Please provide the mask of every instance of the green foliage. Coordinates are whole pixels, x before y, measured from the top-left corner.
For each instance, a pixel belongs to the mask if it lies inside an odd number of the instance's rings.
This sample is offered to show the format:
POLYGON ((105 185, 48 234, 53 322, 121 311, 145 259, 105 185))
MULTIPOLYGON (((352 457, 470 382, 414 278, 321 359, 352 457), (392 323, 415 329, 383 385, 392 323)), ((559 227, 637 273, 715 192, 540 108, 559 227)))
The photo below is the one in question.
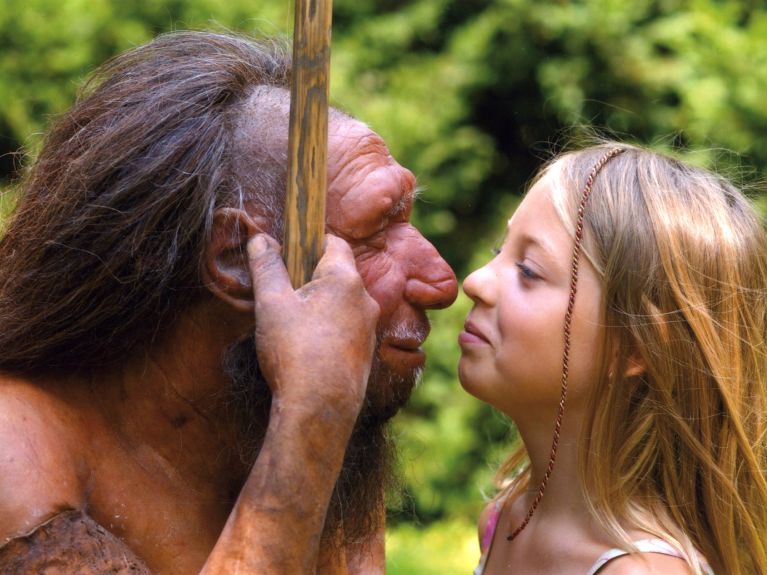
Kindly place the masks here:
POLYGON ((492 445, 505 446, 509 430, 508 422, 491 408, 459 390, 455 375, 460 353, 456 342, 457 326, 462 324, 470 305, 468 298, 462 296, 456 304, 448 310, 434 315, 434 329, 425 347, 430 361, 428 378, 414 394, 408 408, 396 419, 395 428, 399 441, 406 490, 400 500, 391 504, 392 520, 426 522, 447 517, 460 517, 467 522, 476 519, 483 504, 482 493, 492 493, 493 463, 498 463, 502 456, 488 449, 492 445))
MULTIPOLYGON (((407 408, 395 419, 394 428, 399 440, 405 488, 402 498, 390 504, 391 519, 396 522, 423 522, 459 516, 465 520, 476 519, 484 503, 484 495, 492 495, 494 488, 494 470, 508 453, 510 444, 516 437, 507 420, 497 412, 460 390, 455 376, 460 354, 457 342, 457 334, 471 306, 470 300, 462 292, 452 308, 431 314, 433 330, 425 345, 429 363, 424 382, 415 391, 407 408)), ((472 247, 476 250, 470 265, 476 269, 491 256, 491 248, 500 243, 501 236, 499 232, 491 241, 479 241, 472 247)), ((508 195, 499 212, 511 214, 519 201, 517 196, 508 195)), ((492 225, 499 230, 503 227, 499 222, 492 225)))
MULTIPOLYGON (((416 173, 425 192, 413 219, 462 276, 489 258, 489 248, 502 237, 503 225, 537 166, 572 137, 594 130, 679 153, 698 163, 713 166, 752 184, 767 175, 767 109, 762 102, 767 86, 767 9, 755 1, 707 0, 335 0, 331 93, 336 104, 367 122, 384 136, 396 157, 416 173)), ((154 0, 150 2, 120 2, 112 0, 5 0, 0 15, 0 178, 11 176, 19 164, 11 153, 24 146, 33 151, 51 117, 66 110, 87 73, 113 54, 172 29, 226 29, 248 33, 287 34, 292 29, 291 1, 211 0, 154 0)), ((492 491, 492 471, 515 437, 507 422, 461 390, 454 374, 459 355, 455 337, 471 304, 462 297, 452 309, 433 314, 434 328, 427 346, 429 368, 409 407, 394 422, 403 449, 404 495, 391 503, 390 568, 395 573, 450 573, 452 564, 467 572, 475 563, 461 559, 465 525, 473 521, 482 505, 482 493, 492 491)), ((767 200, 754 188, 755 199, 767 212, 767 200)), ((8 210, 9 197, 0 195, 0 210, 8 210)))
POLYGON ((476 527, 471 523, 454 520, 453 521, 433 523, 428 529, 421 529, 412 525, 401 525, 387 532, 386 540, 387 572, 391 575, 467 575, 476 567, 479 556, 476 527))
POLYGON ((369 2, 345 8, 355 0, 337 1, 344 20, 335 45, 335 93, 342 103, 383 133, 398 157, 416 170, 427 191, 428 205, 416 215, 418 223, 462 273, 472 252, 465 249, 480 235, 497 233, 486 224, 499 218, 499 204, 508 193, 520 193, 542 159, 565 144, 569 137, 592 128, 663 149, 679 148, 697 162, 741 175, 741 163, 756 167, 746 178, 764 177, 767 170, 767 110, 759 101, 767 86, 767 11, 753 3, 710 0, 641 0, 629 3, 612 0, 575 1, 487 0, 420 0, 413 2, 369 2))
POLYGON ((112 0, 3 0, 3 8, 0 12, 0 177, 7 177, 14 167, 12 157, 7 155, 23 145, 33 151, 39 143, 39 136, 52 117, 65 111, 71 104, 82 81, 94 68, 118 52, 145 42, 157 34, 176 29, 226 29, 287 35, 290 29, 288 18, 290 2, 262 2, 255 9, 252 2, 237 0, 222 2, 215 0, 154 0, 150 2, 119 2, 112 0))
POLYGON ((0 185, 0 232, 3 228, 3 223, 6 217, 12 210, 14 205, 14 201, 15 197, 10 189, 5 189, 0 185))

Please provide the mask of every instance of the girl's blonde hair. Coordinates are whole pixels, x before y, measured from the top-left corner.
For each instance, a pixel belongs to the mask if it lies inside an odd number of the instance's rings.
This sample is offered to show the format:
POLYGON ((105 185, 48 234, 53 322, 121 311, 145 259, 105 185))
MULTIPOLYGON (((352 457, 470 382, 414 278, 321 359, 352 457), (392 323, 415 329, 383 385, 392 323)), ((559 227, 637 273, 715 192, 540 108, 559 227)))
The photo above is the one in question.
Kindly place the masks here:
MULTIPOLYGON (((698 574, 697 548, 709 561, 716 572, 731 574, 767 574, 767 311, 767 235, 759 217, 744 195, 722 177, 656 153, 623 144, 606 143, 560 156, 539 173, 551 187, 555 205, 565 225, 573 231, 582 189, 592 167, 607 151, 618 146, 626 150, 608 162, 596 177, 585 214, 584 254, 603 277, 603 311, 606 324, 602 374, 595 386, 584 430, 580 460, 582 484, 595 516, 618 544, 633 549, 626 531, 636 529, 651 532, 679 547, 698 574), (626 375, 636 364, 644 368, 642 375, 626 375)), ((524 447, 520 446, 499 470, 501 477, 523 466, 508 488, 513 495, 528 485, 524 447)))

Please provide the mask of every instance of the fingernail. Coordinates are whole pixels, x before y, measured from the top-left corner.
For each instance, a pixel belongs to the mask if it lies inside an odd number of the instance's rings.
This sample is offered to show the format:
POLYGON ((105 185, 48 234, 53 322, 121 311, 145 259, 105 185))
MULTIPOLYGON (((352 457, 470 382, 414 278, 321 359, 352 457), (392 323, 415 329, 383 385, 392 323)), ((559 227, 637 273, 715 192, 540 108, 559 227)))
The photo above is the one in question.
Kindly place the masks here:
POLYGON ((268 245, 265 236, 262 234, 258 234, 253 237, 250 243, 252 252, 256 253, 260 253, 266 250, 268 245))

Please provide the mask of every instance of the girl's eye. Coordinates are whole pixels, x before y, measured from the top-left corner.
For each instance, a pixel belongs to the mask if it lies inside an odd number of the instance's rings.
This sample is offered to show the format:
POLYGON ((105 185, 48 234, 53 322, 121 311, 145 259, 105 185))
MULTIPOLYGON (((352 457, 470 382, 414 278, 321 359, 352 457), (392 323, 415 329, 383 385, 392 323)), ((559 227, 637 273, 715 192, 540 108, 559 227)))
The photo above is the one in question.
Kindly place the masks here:
POLYGON ((519 270, 524 279, 535 280, 541 277, 534 272, 533 272, 531 268, 526 265, 522 262, 517 262, 515 265, 519 270))

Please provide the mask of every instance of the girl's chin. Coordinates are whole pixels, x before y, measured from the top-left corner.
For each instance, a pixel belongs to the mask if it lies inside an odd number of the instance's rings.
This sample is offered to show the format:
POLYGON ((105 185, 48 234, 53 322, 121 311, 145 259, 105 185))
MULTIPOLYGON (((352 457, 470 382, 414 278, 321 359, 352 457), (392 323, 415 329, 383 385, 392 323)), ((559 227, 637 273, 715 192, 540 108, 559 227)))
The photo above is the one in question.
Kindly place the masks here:
POLYGON ((483 401, 486 401, 482 392, 482 387, 480 382, 477 377, 473 377, 471 361, 463 355, 459 361, 458 370, 458 378, 461 385, 464 390, 471 395, 483 401))

